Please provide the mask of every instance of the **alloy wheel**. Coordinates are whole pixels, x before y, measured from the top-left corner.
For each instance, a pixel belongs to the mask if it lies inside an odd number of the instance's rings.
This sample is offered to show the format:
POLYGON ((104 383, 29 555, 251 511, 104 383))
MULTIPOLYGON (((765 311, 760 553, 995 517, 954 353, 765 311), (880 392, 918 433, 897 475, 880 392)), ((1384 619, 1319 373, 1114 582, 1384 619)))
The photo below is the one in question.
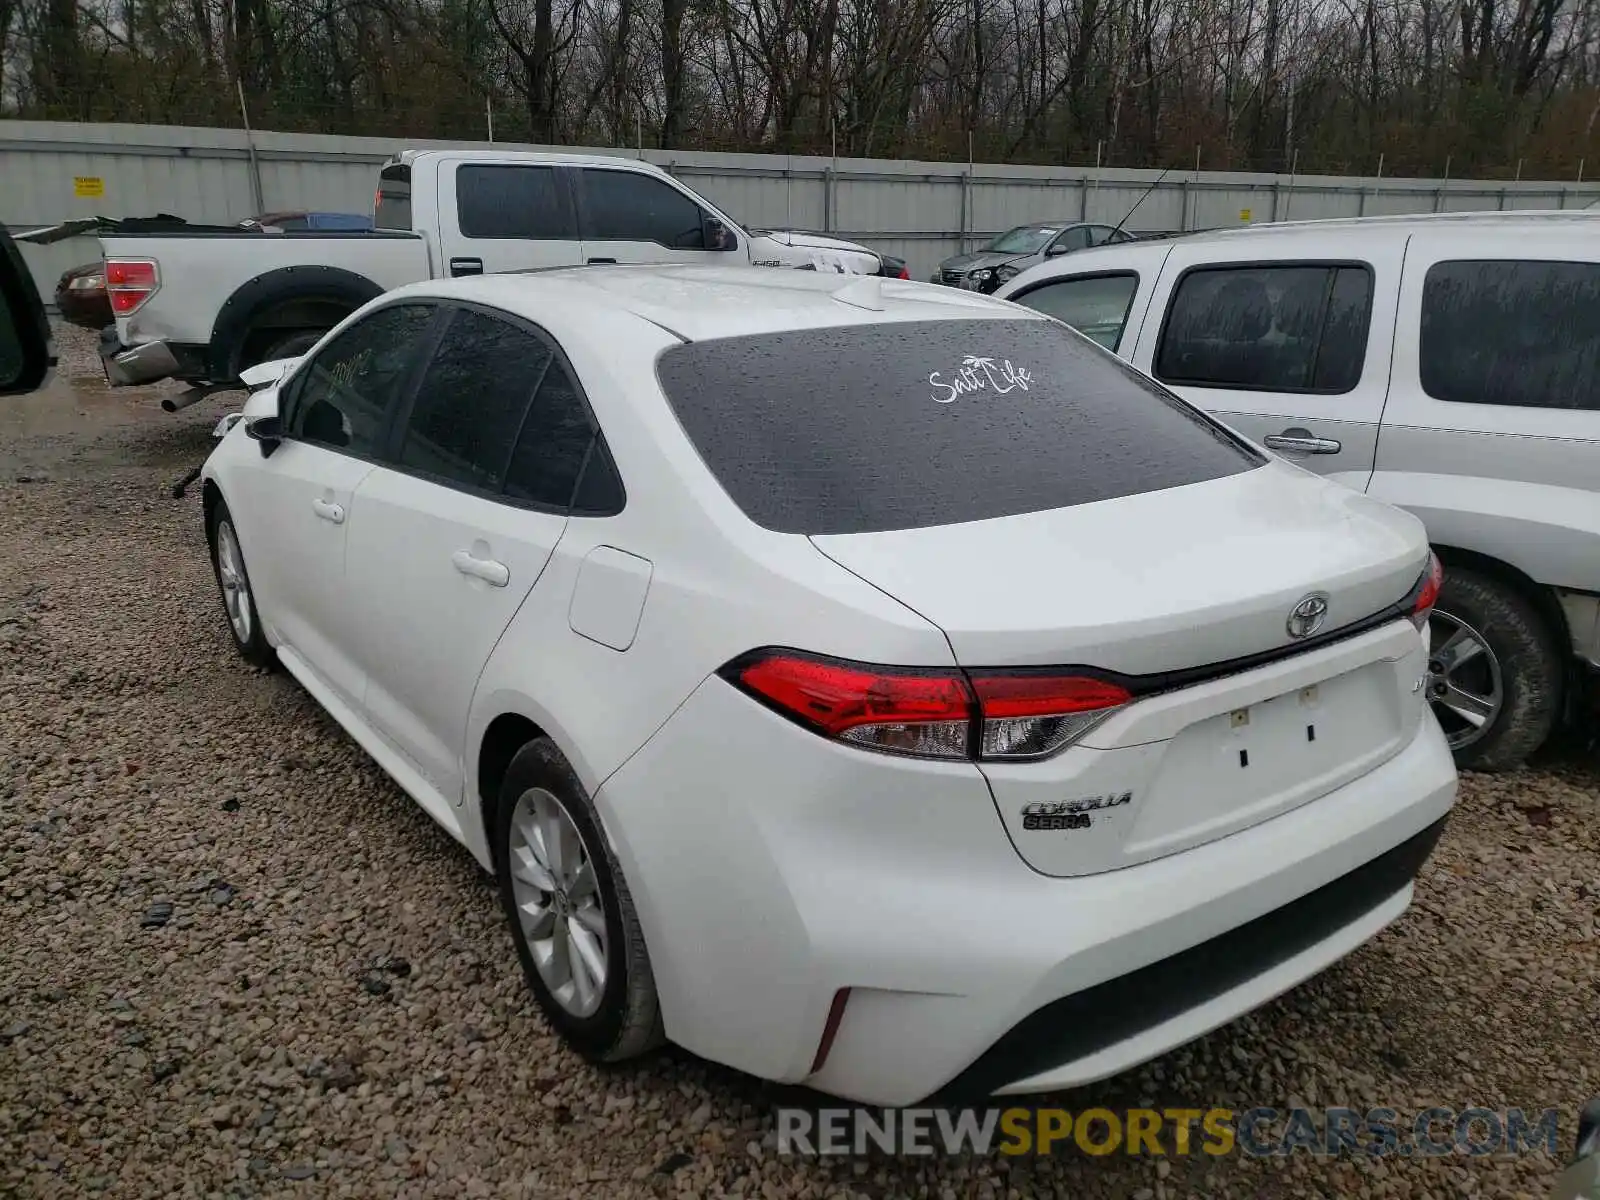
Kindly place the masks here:
POLYGON ((1501 665, 1483 634, 1460 618, 1435 608, 1430 618, 1431 650, 1428 667, 1428 697, 1453 752, 1476 743, 1491 729, 1505 704, 1505 693, 1501 665))
POLYGON ((607 980, 607 938, 606 915, 590 850, 568 812, 552 792, 542 788, 531 788, 518 797, 510 823, 509 864, 519 924, 540 977, 558 1004, 575 1017, 591 1017, 600 1007, 607 980))
POLYGON ((216 536, 216 561, 218 576, 222 589, 226 613, 235 634, 241 644, 249 643, 253 627, 249 585, 237 539, 230 522, 224 519, 218 524, 216 536))

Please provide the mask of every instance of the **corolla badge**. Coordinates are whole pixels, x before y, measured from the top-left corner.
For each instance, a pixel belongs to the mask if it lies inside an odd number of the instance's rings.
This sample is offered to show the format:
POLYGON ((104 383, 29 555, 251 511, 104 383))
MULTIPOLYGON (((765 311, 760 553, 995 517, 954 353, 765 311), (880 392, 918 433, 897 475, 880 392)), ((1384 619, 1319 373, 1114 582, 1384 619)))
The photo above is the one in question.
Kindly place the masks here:
POLYGON ((1298 602, 1291 612, 1286 623, 1287 632, 1292 638, 1301 639, 1311 636, 1321 629, 1327 617, 1329 606, 1327 594, 1318 592, 1308 595, 1298 602))
POLYGON ((1016 366, 1008 359, 967 355, 962 358, 962 364, 947 381, 939 371, 932 372, 927 380, 933 390, 932 399, 939 404, 949 404, 962 396, 987 391, 997 395, 1002 395, 1018 389, 1027 392, 1034 381, 1031 372, 1025 368, 1016 366))

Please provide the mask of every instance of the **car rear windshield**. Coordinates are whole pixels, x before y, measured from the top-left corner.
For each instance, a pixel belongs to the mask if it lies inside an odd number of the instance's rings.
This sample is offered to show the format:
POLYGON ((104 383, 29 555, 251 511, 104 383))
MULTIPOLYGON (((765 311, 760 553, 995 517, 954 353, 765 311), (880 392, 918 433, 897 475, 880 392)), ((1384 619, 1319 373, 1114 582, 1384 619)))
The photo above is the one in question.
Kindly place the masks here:
POLYGON ((861 533, 960 523, 1066 507, 1206 481, 1251 470, 1266 459, 1212 421, 1074 332, 1046 319, 981 319, 847 326, 697 342, 670 348, 657 361, 660 384, 688 436, 726 492, 755 523, 774 531, 815 535, 861 533))

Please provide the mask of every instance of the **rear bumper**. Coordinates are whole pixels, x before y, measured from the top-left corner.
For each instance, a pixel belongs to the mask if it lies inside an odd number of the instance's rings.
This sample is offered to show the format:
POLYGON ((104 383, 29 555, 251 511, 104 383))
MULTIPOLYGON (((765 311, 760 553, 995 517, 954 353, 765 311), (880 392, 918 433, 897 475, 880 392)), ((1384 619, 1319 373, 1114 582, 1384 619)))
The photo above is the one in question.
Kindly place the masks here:
POLYGON ((1256 1007, 1348 954, 1403 913, 1410 901, 1413 880, 1441 837, 1447 818, 1441 819, 1373 860, 1290 903, 1216 937, 1130 973, 1048 1003, 1017 1023, 946 1089, 952 1096, 1041 1091, 1091 1082, 1165 1051, 1256 1007))
POLYGON ((116 327, 112 325, 102 330, 99 351, 108 382, 112 387, 144 385, 169 378, 197 381, 205 378, 205 348, 163 341, 153 341, 130 347, 121 344, 116 337, 116 327))
POLYGON ((874 1104, 905 1105, 959 1086, 971 1092, 1032 1091, 1092 1082, 1131 1068, 1248 1012, 1347 954, 1405 911, 1415 874, 1455 799, 1455 768, 1435 721, 1421 721, 1413 741, 1383 765, 1318 800, 1191 850, 1097 875, 1053 879, 1030 870, 1016 855, 976 768, 890 758, 824 742, 712 678, 597 793, 596 802, 639 906, 669 1036, 692 1051, 749 1072, 874 1104), (810 1070, 834 995, 852 989, 830 1053, 820 1071, 810 1070), (1225 951, 1233 964, 1200 977, 1189 966, 1225 951))

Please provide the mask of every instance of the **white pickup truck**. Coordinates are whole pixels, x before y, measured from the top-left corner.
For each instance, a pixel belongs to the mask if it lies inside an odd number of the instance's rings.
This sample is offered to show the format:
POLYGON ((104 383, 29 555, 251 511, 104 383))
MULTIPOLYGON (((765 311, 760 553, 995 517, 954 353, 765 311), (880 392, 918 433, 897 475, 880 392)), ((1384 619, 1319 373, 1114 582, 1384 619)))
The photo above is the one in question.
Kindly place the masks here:
POLYGON ((101 355, 112 386, 148 383, 170 377, 200 385, 189 397, 231 386, 253 364, 300 355, 349 313, 388 289, 430 278, 591 264, 705 262, 906 277, 904 263, 850 242, 794 231, 747 231, 671 175, 642 161, 598 156, 485 150, 405 151, 380 169, 372 232, 269 232, 214 229, 147 234, 102 233, 106 284, 116 324, 102 332, 101 355))

